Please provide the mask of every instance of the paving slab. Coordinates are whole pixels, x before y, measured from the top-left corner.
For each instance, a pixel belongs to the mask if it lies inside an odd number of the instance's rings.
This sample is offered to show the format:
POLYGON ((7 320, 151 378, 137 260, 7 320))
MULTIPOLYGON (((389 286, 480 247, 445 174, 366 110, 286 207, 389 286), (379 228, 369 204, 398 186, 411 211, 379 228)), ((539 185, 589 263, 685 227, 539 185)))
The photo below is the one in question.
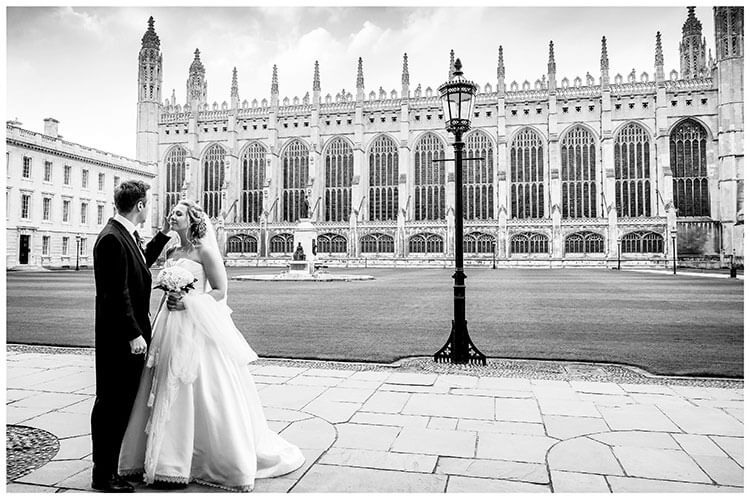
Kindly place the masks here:
POLYGON ((364 403, 375 391, 375 389, 363 388, 349 388, 333 387, 323 392, 319 398, 321 400, 328 400, 336 402, 345 402, 364 403))
POLYGON ((267 420, 294 422, 302 420, 309 419, 314 416, 299 411, 287 409, 270 407, 264 407, 264 413, 267 420))
POLYGON ((391 426, 378 426, 365 424, 347 423, 335 425, 338 436, 332 447, 342 448, 387 451, 393 443, 401 430, 400 428, 391 426))
POLYGON ((382 383, 381 381, 377 381, 363 380, 348 378, 349 379, 342 379, 340 383, 336 386, 339 388, 344 388, 365 389, 375 391, 382 383))
POLYGON ((553 491, 557 493, 609 493, 610 489, 605 477, 601 475, 571 472, 556 470, 550 470, 553 491))
POLYGON ((393 373, 386 371, 360 371, 350 375, 349 379, 353 380, 376 381, 382 382, 386 380, 393 373))
POLYGON ((308 386, 331 387, 336 386, 341 383, 343 379, 338 377, 328 377, 310 376, 306 373, 293 378, 292 378, 286 382, 287 385, 294 386, 308 386))
POLYGON ((577 400, 570 400, 554 398, 540 398, 538 401, 542 415, 578 416, 579 417, 599 417, 602 416, 592 402, 577 400))
POLYGON ((669 385, 653 384, 620 383, 619 386, 626 392, 630 393, 653 394, 676 395, 676 393, 669 385))
POLYGON ((431 417, 428 423, 427 428, 432 429, 436 429, 453 430, 457 429, 458 419, 454 418, 435 417, 431 417))
POLYGON ((309 376, 341 378, 349 378, 356 372, 352 370, 335 369, 311 368, 304 372, 304 376, 309 376))
POLYGON ((407 414, 473 419, 492 419, 495 413, 494 400, 486 397, 479 397, 433 394, 422 394, 418 393, 412 395, 401 412, 407 414))
POLYGON ((695 463, 692 458, 683 451, 635 447, 613 447, 612 450, 628 475, 636 477, 699 483, 711 483, 710 479, 695 463))
POLYGON ((253 371, 253 376, 258 375, 273 376, 291 378, 309 370, 308 368, 273 365, 264 365, 257 368, 253 371))
POLYGON ((10 493, 55 493, 58 489, 55 487, 51 487, 27 484, 15 482, 11 482, 6 484, 5 492, 10 493))
POLYGON ((635 399, 628 394, 622 395, 598 394, 588 393, 580 393, 579 397, 583 401, 592 403, 597 407, 619 407, 636 404, 635 399))
POLYGON ((344 492, 355 493, 359 492, 376 493, 437 493, 444 492, 447 480, 446 476, 421 473, 372 469, 333 465, 317 464, 311 468, 305 476, 292 488, 291 492, 309 493, 344 492))
POLYGON ((661 432, 631 431, 616 431, 603 433, 589 436, 590 438, 610 446, 617 447, 632 447, 656 449, 682 450, 673 436, 679 436, 679 434, 672 434, 661 432))
POLYGON ((528 379, 520 378, 496 377, 481 377, 474 387, 478 389, 497 390, 513 391, 530 392, 532 389, 532 384, 528 379))
POLYGON ((403 427, 409 427, 426 428, 430 418, 427 416, 418 416, 395 414, 376 413, 359 411, 351 418, 350 422, 357 423, 403 427))
POLYGON ((436 472, 449 475, 458 475, 472 477, 513 480, 530 483, 549 484, 549 478, 546 466, 540 463, 529 463, 498 460, 439 457, 436 472))
POLYGON ((728 455, 722 450, 723 449, 707 436, 703 435, 681 434, 672 434, 673 437, 683 450, 692 456, 714 456, 725 457, 728 455))
POLYGON ((320 464, 331 464, 343 466, 359 467, 388 470, 427 473, 432 473, 438 460, 438 456, 407 453, 401 453, 382 451, 333 447, 326 452, 320 460, 320 464))
POLYGON ((711 440, 721 447, 728 455, 736 461, 739 465, 744 467, 744 439, 741 437, 733 437, 711 436, 711 440))
POLYGON ((692 457, 702 469, 714 482, 720 485, 736 486, 741 487, 744 485, 744 469, 729 457, 718 456, 692 455, 692 457))
POLYGON ((501 421, 509 421, 535 423, 542 423, 542 418, 537 401, 533 399, 495 399, 495 419, 501 421))
POLYGON ((551 448, 547 457, 547 462, 551 470, 567 471, 605 475, 624 475, 623 471, 609 446, 593 440, 587 437, 580 437, 560 442, 551 448))
POLYGON ((560 416, 552 415, 543 415, 543 420, 547 435, 559 439, 567 439, 578 436, 596 433, 606 432, 610 430, 603 418, 599 417, 594 418, 590 417, 560 416))
POLYGON ((454 388, 449 391, 454 395, 460 395, 479 396, 501 398, 511 398, 520 399, 518 398, 532 399, 534 396, 531 391, 522 391, 498 389, 461 388, 454 388))
POLYGON ((458 476, 450 476, 446 492, 451 493, 547 493, 551 492, 549 486, 506 480, 499 480, 458 476))
POLYGON ((90 435, 83 435, 85 436, 72 437, 59 440, 59 452, 51 459, 56 460, 77 460, 82 459, 88 456, 92 453, 92 441, 90 435))
POLYGON ((741 493, 744 489, 735 487, 726 487, 697 483, 688 483, 684 482, 646 479, 630 477, 608 476, 607 478, 613 493, 646 493, 650 492, 659 493, 707 493, 730 492, 737 492, 741 493))
POLYGON ((653 405, 660 408, 673 406, 684 407, 695 407, 696 404, 685 398, 679 395, 653 394, 631 394, 631 398, 638 404, 643 405, 653 405))
POLYGON ((304 411, 319 417, 331 423, 339 423, 349 421, 353 415, 358 411, 362 404, 354 402, 338 402, 317 398, 302 408, 304 411))
POLYGON ((546 436, 518 435, 484 432, 478 432, 477 458, 481 458, 533 463, 544 463, 547 452, 558 440, 546 436))
POLYGON ((34 419, 49 412, 49 409, 45 408, 34 408, 22 407, 11 404, 6 406, 6 424, 14 424, 27 425, 26 421, 34 419))
POLYGON ((82 460, 73 460, 71 461, 52 461, 40 468, 16 480, 16 482, 37 485, 52 486, 57 484, 72 476, 77 474, 87 469, 91 468, 92 464, 88 461, 82 460))
POLYGON ((474 431, 491 432, 513 434, 530 435, 545 436, 545 428, 543 424, 539 423, 512 422, 506 421, 474 420, 476 419, 458 419, 457 430, 464 431, 474 431))
POLYGON ((264 390, 258 393, 264 407, 274 407, 297 410, 301 409, 325 391, 325 387, 309 386, 296 386, 286 384, 277 386, 272 390, 264 390))
POLYGON ((49 411, 54 410, 58 410, 89 399, 87 396, 68 393, 42 392, 38 392, 29 397, 26 397, 18 401, 13 403, 14 406, 32 408, 45 408, 49 411))
POLYGON ((336 434, 335 427, 329 423, 319 418, 311 418, 311 419, 295 422, 289 425, 280 435, 302 449, 328 449, 336 438, 336 434))
POLYGON ((475 376, 448 374, 443 374, 438 376, 437 380, 435 382, 435 386, 446 386, 452 388, 474 388, 482 378, 475 376))
POLYGON ((572 389, 580 393, 598 394, 621 395, 625 394, 625 392, 617 383, 609 382, 576 381, 571 381, 570 384, 572 389))
POLYGON ((473 432, 469 432, 442 430, 435 430, 410 427, 402 430, 391 447, 391 451, 421 454, 461 457, 474 457, 477 435, 473 432))
POLYGON ((708 408, 704 407, 691 407, 687 408, 677 407, 665 407, 661 409, 681 430, 687 433, 726 436, 743 436, 744 432, 744 425, 731 416, 719 409, 708 408))
POLYGON ((411 393, 445 394, 447 394, 451 391, 450 387, 444 385, 442 386, 427 385, 423 386, 421 385, 404 385, 384 383, 379 388, 379 390, 384 391, 406 392, 411 393))
POLYGON ((63 438, 90 434, 90 418, 80 417, 82 415, 58 412, 47 413, 37 417, 24 421, 24 425, 46 430, 59 438, 63 438))
POLYGON ((411 395, 410 393, 392 392, 380 392, 378 391, 369 398, 362 407, 361 410, 368 412, 391 413, 395 414, 400 413, 403 408, 406 404, 411 395))
POLYGON ((654 406, 642 406, 629 406, 612 408, 604 407, 598 409, 611 429, 616 430, 638 430, 672 432, 680 432, 681 430, 662 412, 654 406))
POLYGON ((393 373, 385 380, 387 384, 395 384, 421 386, 433 386, 438 377, 437 374, 404 373, 393 373))
POLYGON ((83 416, 90 416, 95 401, 95 397, 87 395, 86 394, 84 400, 77 403, 67 406, 63 407, 60 411, 61 412, 80 415, 83 416))

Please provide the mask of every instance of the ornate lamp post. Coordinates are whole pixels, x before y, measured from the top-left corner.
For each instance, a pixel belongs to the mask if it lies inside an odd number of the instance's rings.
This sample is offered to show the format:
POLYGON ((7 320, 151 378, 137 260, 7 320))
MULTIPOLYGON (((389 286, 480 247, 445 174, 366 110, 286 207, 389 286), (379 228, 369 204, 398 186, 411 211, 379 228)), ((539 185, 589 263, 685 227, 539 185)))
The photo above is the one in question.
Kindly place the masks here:
POLYGON ((492 244, 492 253, 493 261, 492 266, 493 270, 496 269, 496 243, 493 239, 492 244))
POLYGON ((455 271, 453 275, 454 283, 454 318, 449 339, 446 343, 434 356, 435 362, 450 362, 455 364, 478 363, 486 366, 486 357, 474 345, 469 336, 465 315, 465 275, 463 269, 463 210, 462 175, 463 133, 469 130, 477 89, 476 84, 463 78, 460 59, 456 59, 452 79, 439 87, 445 119, 446 129, 454 135, 455 179, 455 271))
POLYGON ((621 252, 622 238, 620 237, 617 238, 618 252, 618 265, 617 267, 618 271, 621 270, 621 252))
POLYGON ((80 249, 80 245, 82 237, 81 234, 76 234, 76 242, 77 246, 76 253, 76 271, 79 271, 79 263, 80 249))
POLYGON ((670 230, 672 240, 673 260, 673 275, 676 275, 676 259, 677 255, 676 250, 676 242, 677 230, 678 229, 674 228, 670 230))

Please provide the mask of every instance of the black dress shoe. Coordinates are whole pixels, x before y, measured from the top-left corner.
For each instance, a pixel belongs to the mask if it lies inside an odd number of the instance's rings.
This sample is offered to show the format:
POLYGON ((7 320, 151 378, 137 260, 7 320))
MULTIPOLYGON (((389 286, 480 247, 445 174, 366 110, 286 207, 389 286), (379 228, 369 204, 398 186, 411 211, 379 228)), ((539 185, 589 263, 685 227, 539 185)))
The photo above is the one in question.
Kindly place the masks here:
POLYGON ((113 474, 104 478, 96 477, 92 481, 92 488, 99 491, 111 493, 123 493, 134 492, 134 487, 116 474, 113 474))

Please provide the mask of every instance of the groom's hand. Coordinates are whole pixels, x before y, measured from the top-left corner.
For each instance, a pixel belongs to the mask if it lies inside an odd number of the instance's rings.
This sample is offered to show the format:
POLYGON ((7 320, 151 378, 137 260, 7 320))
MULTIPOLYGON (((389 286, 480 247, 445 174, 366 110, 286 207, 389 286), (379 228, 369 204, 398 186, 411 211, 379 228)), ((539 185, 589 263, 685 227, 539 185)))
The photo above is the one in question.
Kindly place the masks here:
POLYGON ((170 228, 169 217, 165 215, 164 219, 163 224, 161 231, 164 235, 168 235, 171 229, 170 228))
POLYGON ((145 340, 142 336, 138 336, 138 337, 134 339, 129 341, 130 345, 131 353, 136 355, 141 354, 145 354, 147 349, 147 345, 145 340))
POLYGON ((176 311, 185 310, 185 306, 182 300, 182 295, 175 293, 169 293, 167 300, 167 306, 168 310, 172 311, 176 311))

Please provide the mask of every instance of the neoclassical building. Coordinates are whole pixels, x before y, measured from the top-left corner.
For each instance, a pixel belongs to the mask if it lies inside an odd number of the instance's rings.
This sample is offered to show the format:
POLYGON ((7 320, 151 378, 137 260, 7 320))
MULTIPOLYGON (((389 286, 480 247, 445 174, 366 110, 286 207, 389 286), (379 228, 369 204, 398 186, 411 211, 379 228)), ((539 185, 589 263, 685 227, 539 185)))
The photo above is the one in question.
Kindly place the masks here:
MULTIPOLYGON (((744 57, 743 7, 714 7, 716 58, 706 47, 701 24, 690 7, 682 30, 679 71, 665 72, 661 34, 656 32, 652 72, 611 75, 606 37, 601 40, 600 75, 570 78, 558 76, 552 41, 546 76, 534 82, 506 82, 502 45, 498 49, 497 82, 480 86, 470 132, 465 137, 467 157, 478 158, 464 163, 464 244, 467 260, 495 258, 502 263, 592 264, 615 260, 619 250, 624 258, 665 262, 672 258, 672 235, 675 230, 678 255, 743 256, 744 57)), ((344 90, 333 95, 322 92, 319 63, 314 62, 311 91, 301 98, 280 97, 278 73, 274 65, 269 98, 240 100, 236 67, 231 79, 229 101, 208 103, 206 73, 197 48, 188 71, 185 102, 178 103, 174 89, 170 98, 162 100, 162 53, 151 17, 139 53, 137 159, 147 163, 158 162, 158 219, 182 196, 200 201, 221 229, 229 264, 292 255, 294 226, 301 217, 310 217, 318 232, 319 258, 415 261, 450 259, 454 250, 455 180, 453 161, 434 161, 453 158, 452 137, 445 131, 437 80, 427 87, 411 86, 407 54, 403 54, 401 91, 366 91, 363 60, 359 58, 354 93, 344 90)))
MULTIPOLYGON (((81 267, 93 266, 93 247, 98 234, 115 211, 113 192, 121 180, 137 179, 155 185, 156 166, 120 156, 87 146, 67 141, 58 133, 60 123, 52 117, 44 120, 44 133, 26 129, 18 121, 7 121, 6 129, 6 268, 24 265, 51 267, 75 267, 77 262, 81 267)), ((150 226, 140 230, 148 238, 150 226)))

